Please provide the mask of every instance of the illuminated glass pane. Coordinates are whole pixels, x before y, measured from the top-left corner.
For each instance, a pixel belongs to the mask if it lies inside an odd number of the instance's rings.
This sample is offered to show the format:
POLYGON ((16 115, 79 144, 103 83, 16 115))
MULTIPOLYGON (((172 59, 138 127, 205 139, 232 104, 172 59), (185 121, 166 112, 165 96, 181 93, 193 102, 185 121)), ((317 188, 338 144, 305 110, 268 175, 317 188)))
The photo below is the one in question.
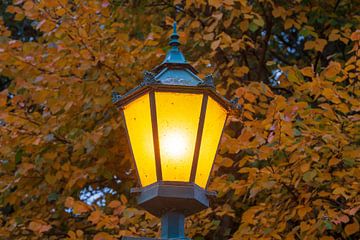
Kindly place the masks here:
POLYGON ((155 94, 157 115, 159 139, 160 153, 163 181, 189 181, 193 158, 199 120, 203 94, 176 93, 168 92, 156 92, 155 94))
POLYGON ((223 130, 223 126, 227 115, 227 111, 219 104, 210 97, 209 96, 208 100, 203 131, 202 135, 202 139, 200 149, 198 162, 195 180, 195 183, 201 187, 205 188, 208 180, 217 149, 220 138, 223 130))
POLYGON ((142 186, 145 186, 153 183, 157 181, 156 173, 155 160, 151 118, 149 94, 144 95, 125 106, 124 111, 125 118, 132 149, 134 156, 138 172, 142 186))

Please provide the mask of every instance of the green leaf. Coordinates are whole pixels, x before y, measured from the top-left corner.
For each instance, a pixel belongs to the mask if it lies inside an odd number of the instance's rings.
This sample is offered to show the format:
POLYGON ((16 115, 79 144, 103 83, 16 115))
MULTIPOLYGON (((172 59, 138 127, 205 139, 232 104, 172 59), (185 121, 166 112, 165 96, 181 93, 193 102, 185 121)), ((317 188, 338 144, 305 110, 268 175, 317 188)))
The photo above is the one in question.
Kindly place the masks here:
POLYGON ((306 182, 311 182, 313 179, 317 174, 315 170, 309 170, 311 171, 307 171, 303 176, 303 180, 306 182))
POLYGON ((301 136, 301 131, 300 131, 296 128, 294 128, 294 136, 301 136))
POLYGON ((57 201, 59 196, 57 193, 50 193, 48 196, 48 200, 49 202, 53 201, 57 201))
POLYGON ((331 230, 332 228, 332 224, 329 220, 325 220, 324 223, 325 226, 327 230, 331 230))
POLYGON ((259 27, 258 25, 253 22, 252 21, 249 25, 249 29, 251 32, 255 32, 259 27))
POLYGON ((17 151, 15 155, 15 162, 16 164, 20 164, 22 159, 23 154, 23 150, 21 149, 17 150, 17 151))

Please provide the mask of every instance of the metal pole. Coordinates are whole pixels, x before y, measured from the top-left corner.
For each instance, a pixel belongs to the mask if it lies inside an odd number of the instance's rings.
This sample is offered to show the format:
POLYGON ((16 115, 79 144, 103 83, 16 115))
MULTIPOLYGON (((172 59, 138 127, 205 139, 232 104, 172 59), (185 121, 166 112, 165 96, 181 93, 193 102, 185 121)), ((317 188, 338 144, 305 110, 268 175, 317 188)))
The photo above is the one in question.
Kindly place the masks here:
POLYGON ((161 238, 163 239, 188 239, 186 238, 185 238, 184 227, 184 222, 185 218, 184 214, 175 212, 168 212, 161 217, 161 238))

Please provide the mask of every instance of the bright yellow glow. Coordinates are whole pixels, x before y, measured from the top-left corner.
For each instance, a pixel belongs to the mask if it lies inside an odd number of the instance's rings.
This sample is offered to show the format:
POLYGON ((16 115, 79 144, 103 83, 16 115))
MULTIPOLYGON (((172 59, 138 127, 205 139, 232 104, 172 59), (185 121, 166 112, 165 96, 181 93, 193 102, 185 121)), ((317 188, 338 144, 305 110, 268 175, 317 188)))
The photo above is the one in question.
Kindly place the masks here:
POLYGON ((149 94, 144 95, 125 106, 124 111, 125 118, 132 149, 134 156, 138 172, 142 186, 145 186, 153 183, 157 181, 156 174, 155 160, 151 118, 149 94))
POLYGON ((177 93, 167 92, 156 92, 155 94, 158 126, 160 153, 163 181, 189 181, 193 158, 199 120, 202 100, 202 94, 177 93))
POLYGON ((210 97, 209 96, 208 100, 203 131, 202 138, 199 155, 197 170, 195 179, 195 183, 201 187, 205 188, 208 180, 217 149, 220 138, 223 130, 224 121, 226 120, 227 112, 225 109, 210 97))
POLYGON ((175 132, 170 132, 165 135, 164 136, 162 148, 163 152, 164 150, 164 155, 167 155, 173 157, 171 158, 176 158, 179 156, 183 156, 186 152, 186 148, 189 143, 187 137, 180 131, 173 131, 175 132))

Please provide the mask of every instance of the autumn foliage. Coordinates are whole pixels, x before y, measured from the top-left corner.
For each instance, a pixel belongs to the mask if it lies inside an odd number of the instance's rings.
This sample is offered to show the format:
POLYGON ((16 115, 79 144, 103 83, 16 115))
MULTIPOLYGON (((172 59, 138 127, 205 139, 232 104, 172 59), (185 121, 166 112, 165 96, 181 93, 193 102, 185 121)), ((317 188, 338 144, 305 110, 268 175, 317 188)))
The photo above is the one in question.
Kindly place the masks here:
POLYGON ((238 97, 243 110, 230 117, 225 130, 211 179, 210 189, 217 191, 217 197, 212 200, 212 207, 187 219, 186 227, 187 235, 194 239, 316 239, 327 240, 360 238, 360 59, 359 2, 354 0, 261 0, 160 0, 156 1, 88 0, 15 0, 2 2, 2 18, 0 22, 0 76, 7 84, 0 94, 0 239, 115 239, 124 235, 155 237, 159 235, 159 220, 137 207, 135 199, 128 190, 137 185, 120 113, 112 103, 112 92, 124 93, 142 81, 143 70, 150 70, 162 61, 166 52, 167 40, 174 18, 178 21, 182 50, 187 58, 200 72, 201 78, 212 72, 216 81, 217 90, 227 98, 238 97))

